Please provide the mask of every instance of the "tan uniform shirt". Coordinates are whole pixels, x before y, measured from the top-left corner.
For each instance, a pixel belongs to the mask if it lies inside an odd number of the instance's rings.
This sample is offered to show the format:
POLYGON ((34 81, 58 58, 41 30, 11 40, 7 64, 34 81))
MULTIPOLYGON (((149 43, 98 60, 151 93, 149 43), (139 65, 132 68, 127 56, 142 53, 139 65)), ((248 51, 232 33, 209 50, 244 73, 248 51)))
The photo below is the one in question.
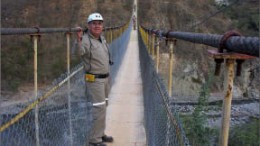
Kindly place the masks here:
POLYGON ((109 73, 109 68, 110 70, 109 63, 109 52, 105 38, 102 36, 101 35, 100 39, 97 39, 89 33, 87 33, 83 35, 82 40, 82 44, 80 50, 80 54, 82 58, 84 65, 85 71, 94 74, 104 74, 109 73))

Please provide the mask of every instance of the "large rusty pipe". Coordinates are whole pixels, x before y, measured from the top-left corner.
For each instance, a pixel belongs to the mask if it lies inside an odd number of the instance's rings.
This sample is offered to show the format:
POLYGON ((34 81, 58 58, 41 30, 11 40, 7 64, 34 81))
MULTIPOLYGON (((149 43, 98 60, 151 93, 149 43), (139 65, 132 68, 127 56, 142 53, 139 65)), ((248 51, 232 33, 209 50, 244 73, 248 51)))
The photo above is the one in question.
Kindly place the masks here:
MULTIPOLYGON (((257 37, 250 37, 236 36, 232 36, 226 41, 224 45, 227 50, 230 51, 254 56, 259 57, 259 45, 260 39, 257 37)), ((170 32, 169 35, 169 37, 173 37, 179 39, 192 42, 197 43, 203 44, 218 48, 220 47, 220 43, 223 36, 224 35, 208 34, 193 33, 181 32, 170 32)))
MULTIPOLYGON (((171 32, 152 29, 148 29, 143 27, 144 30, 149 31, 156 34, 157 36, 162 37, 174 38, 178 39, 195 43, 203 44, 217 48, 219 48, 223 35, 213 34, 194 33, 190 32, 186 32, 170 31, 171 32)), ((258 57, 260 56, 259 52, 260 44, 259 46, 260 41, 259 37, 251 37, 235 36, 231 36, 230 38, 225 41, 224 45, 226 50, 238 53, 245 54, 258 57)))

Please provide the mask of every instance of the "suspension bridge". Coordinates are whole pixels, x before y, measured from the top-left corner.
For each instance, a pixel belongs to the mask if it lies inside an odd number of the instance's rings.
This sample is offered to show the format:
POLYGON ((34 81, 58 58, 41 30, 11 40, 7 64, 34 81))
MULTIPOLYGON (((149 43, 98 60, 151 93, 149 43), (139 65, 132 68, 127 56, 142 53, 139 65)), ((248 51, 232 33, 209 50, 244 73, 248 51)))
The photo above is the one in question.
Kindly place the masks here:
MULTIPOLYGON (((223 35, 211 34, 205 34, 186 32, 166 31, 150 29, 140 25, 136 22, 130 21, 128 23, 117 27, 105 28, 104 34, 109 43, 110 50, 115 63, 111 68, 111 81, 112 87, 109 96, 109 100, 107 110, 106 133, 114 137, 114 142, 107 145, 122 146, 165 146, 190 145, 177 112, 169 106, 169 102, 172 92, 172 81, 171 77, 172 73, 173 53, 177 40, 183 40, 189 42, 202 44, 218 48, 217 51, 209 51, 209 55, 215 59, 216 63, 216 69, 215 73, 219 75, 220 64, 225 60, 227 67, 228 86, 223 103, 224 108, 222 123, 221 145, 227 145, 228 137, 229 125, 235 62, 238 60, 244 60, 259 57, 259 37, 244 37, 235 32, 229 32, 223 35), (167 40, 169 44, 169 80, 167 88, 158 73, 160 59, 159 55, 160 43, 161 40, 167 40), (137 30, 133 29, 137 25, 137 30)), ((6 106, 1 102, 0 123, 0 146, 14 146, 18 145, 37 146, 44 145, 63 146, 68 145, 73 146, 86 145, 88 142, 88 136, 92 118, 91 112, 92 106, 85 93, 84 73, 82 63, 72 68, 70 65, 71 48, 72 48, 71 42, 72 33, 76 34, 83 30, 80 28, 1 28, 1 34, 3 38, 6 35, 29 35, 33 38, 34 56, 34 97, 27 102, 10 106, 6 106), (67 72, 62 74, 60 78, 56 80, 46 89, 42 91, 38 91, 37 72, 37 51, 39 36, 43 34, 48 35, 52 33, 66 33, 67 63, 67 72)), ((132 15, 137 16, 136 9, 132 15)), ((242 65, 238 61, 238 66, 242 65)))

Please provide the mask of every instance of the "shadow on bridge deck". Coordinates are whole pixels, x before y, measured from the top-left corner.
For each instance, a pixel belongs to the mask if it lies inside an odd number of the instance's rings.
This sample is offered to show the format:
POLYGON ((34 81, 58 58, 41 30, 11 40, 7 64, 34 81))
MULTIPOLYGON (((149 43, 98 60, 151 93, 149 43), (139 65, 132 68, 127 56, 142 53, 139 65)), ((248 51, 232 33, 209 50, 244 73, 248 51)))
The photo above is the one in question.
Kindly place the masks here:
POLYGON ((144 110, 143 106, 143 102, 142 81, 140 71, 139 53, 137 31, 131 31, 130 41, 117 76, 115 80, 115 83, 112 88, 109 97, 109 104, 107 110, 107 120, 106 122, 107 126, 106 130, 106 134, 114 136, 114 142, 111 144, 107 144, 110 146, 146 146, 146 139, 143 119, 143 115, 144 110))

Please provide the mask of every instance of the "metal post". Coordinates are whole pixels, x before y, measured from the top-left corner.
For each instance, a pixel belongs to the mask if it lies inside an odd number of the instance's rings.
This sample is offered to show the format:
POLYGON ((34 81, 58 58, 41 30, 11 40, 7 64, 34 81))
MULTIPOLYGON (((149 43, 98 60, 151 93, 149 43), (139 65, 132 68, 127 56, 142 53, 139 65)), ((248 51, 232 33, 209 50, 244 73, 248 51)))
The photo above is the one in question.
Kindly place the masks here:
POLYGON ((160 50, 159 42, 159 38, 157 38, 157 42, 156 46, 157 44, 156 49, 156 68, 157 74, 159 71, 159 66, 160 54, 159 50, 160 50))
POLYGON ((116 31, 116 48, 120 48, 119 34, 119 29, 117 27, 115 31, 116 31))
POLYGON ((146 32, 142 27, 143 40, 146 47, 147 47, 147 39, 146 32))
POLYGON ((105 29, 104 32, 105 39, 108 40, 107 29, 105 29))
POLYGON ((111 28, 110 30, 110 43, 112 43, 113 37, 113 32, 111 28))
POLYGON ((140 25, 139 28, 142 40, 144 40, 143 31, 142 27, 140 25))
MULTIPOLYGON (((71 96, 70 83, 70 79, 69 77, 67 85, 68 91, 67 89, 68 98, 68 102, 69 118, 69 122, 70 142, 71 146, 73 146, 73 137, 72 128, 71 109, 71 98, 70 94, 71 96)), ((70 39, 71 33, 67 32, 69 33, 66 33, 67 43, 67 76, 71 75, 70 74, 70 39)))
POLYGON ((227 146, 228 144, 229 129, 230 123, 231 106, 232 96, 233 85, 234 75, 234 69, 235 59, 227 59, 226 62, 226 67, 227 73, 225 77, 226 79, 226 94, 223 103, 222 123, 222 127, 220 137, 220 142, 219 146, 227 146))
MULTIPOLYGON (((221 130, 219 138, 219 146, 227 146, 228 144, 229 131, 230 121, 231 110, 232 92, 233 88, 234 72, 235 61, 238 60, 243 60, 256 58, 253 56, 249 56, 244 54, 230 53, 221 53, 215 50, 208 50, 209 54, 215 59, 225 59, 226 61, 226 68, 225 83, 225 87, 226 93, 223 102, 222 124, 221 130)), ((216 65, 220 66, 217 61, 216 64, 216 65)), ((216 70, 219 70, 219 68, 216 68, 215 71, 216 73, 216 70)), ((238 70, 239 66, 236 67, 238 67, 237 70, 239 74, 240 74, 238 70)))
MULTIPOLYGON (((35 100, 37 100, 38 92, 38 87, 37 72, 37 46, 38 46, 37 44, 39 35, 35 34, 37 35, 32 35, 33 39, 34 47, 34 86, 35 100)), ((38 104, 36 104, 35 109, 35 132, 36 142, 36 146, 40 146, 39 137, 39 124, 38 117, 39 109, 38 104)))
MULTIPOLYGON (((123 27, 124 26, 120 27, 120 42, 122 42, 123 32, 123 27)), ((121 44, 120 45, 121 47, 121 44)))
POLYGON ((155 34, 153 32, 151 35, 152 39, 151 50, 152 57, 154 60, 155 54, 154 48, 155 40, 155 34))
POLYGON ((147 39, 148 41, 147 32, 145 29, 144 32, 144 36, 145 44, 147 48, 148 51, 148 46, 147 39))
POLYGON ((151 46, 152 40, 152 36, 149 32, 148 30, 148 44, 149 52, 150 56, 152 52, 151 53, 152 49, 151 47, 152 45, 151 46))
POLYGON ((121 42, 123 34, 123 27, 120 27, 119 32, 120 39, 118 40, 121 42))
POLYGON ((117 38, 118 38, 120 34, 119 33, 119 28, 116 29, 117 34, 117 38))
POLYGON ((170 45, 169 56, 169 72, 168 85, 168 89, 169 95, 171 98, 172 94, 172 76, 173 62, 173 41, 169 41, 170 45))
POLYGON ((115 36, 114 34, 115 38, 114 36, 115 39, 118 37, 117 28, 115 28, 114 32, 115 36))
POLYGON ((151 48, 152 44, 151 46, 152 40, 152 36, 148 31, 148 40, 149 52, 150 56, 152 52, 152 46, 151 48))
MULTIPOLYGON (((170 44, 169 51, 169 72, 168 89, 169 97, 173 96, 172 95, 172 79, 173 63, 173 51, 175 43, 175 41, 169 40, 169 46, 170 44)), ((166 146, 170 146, 170 127, 171 129, 170 123, 170 119, 168 115, 167 117, 167 124, 166 139, 166 146)))
POLYGON ((149 55, 150 54, 149 43, 149 34, 147 30, 146 32, 146 43, 148 51, 149 55))

